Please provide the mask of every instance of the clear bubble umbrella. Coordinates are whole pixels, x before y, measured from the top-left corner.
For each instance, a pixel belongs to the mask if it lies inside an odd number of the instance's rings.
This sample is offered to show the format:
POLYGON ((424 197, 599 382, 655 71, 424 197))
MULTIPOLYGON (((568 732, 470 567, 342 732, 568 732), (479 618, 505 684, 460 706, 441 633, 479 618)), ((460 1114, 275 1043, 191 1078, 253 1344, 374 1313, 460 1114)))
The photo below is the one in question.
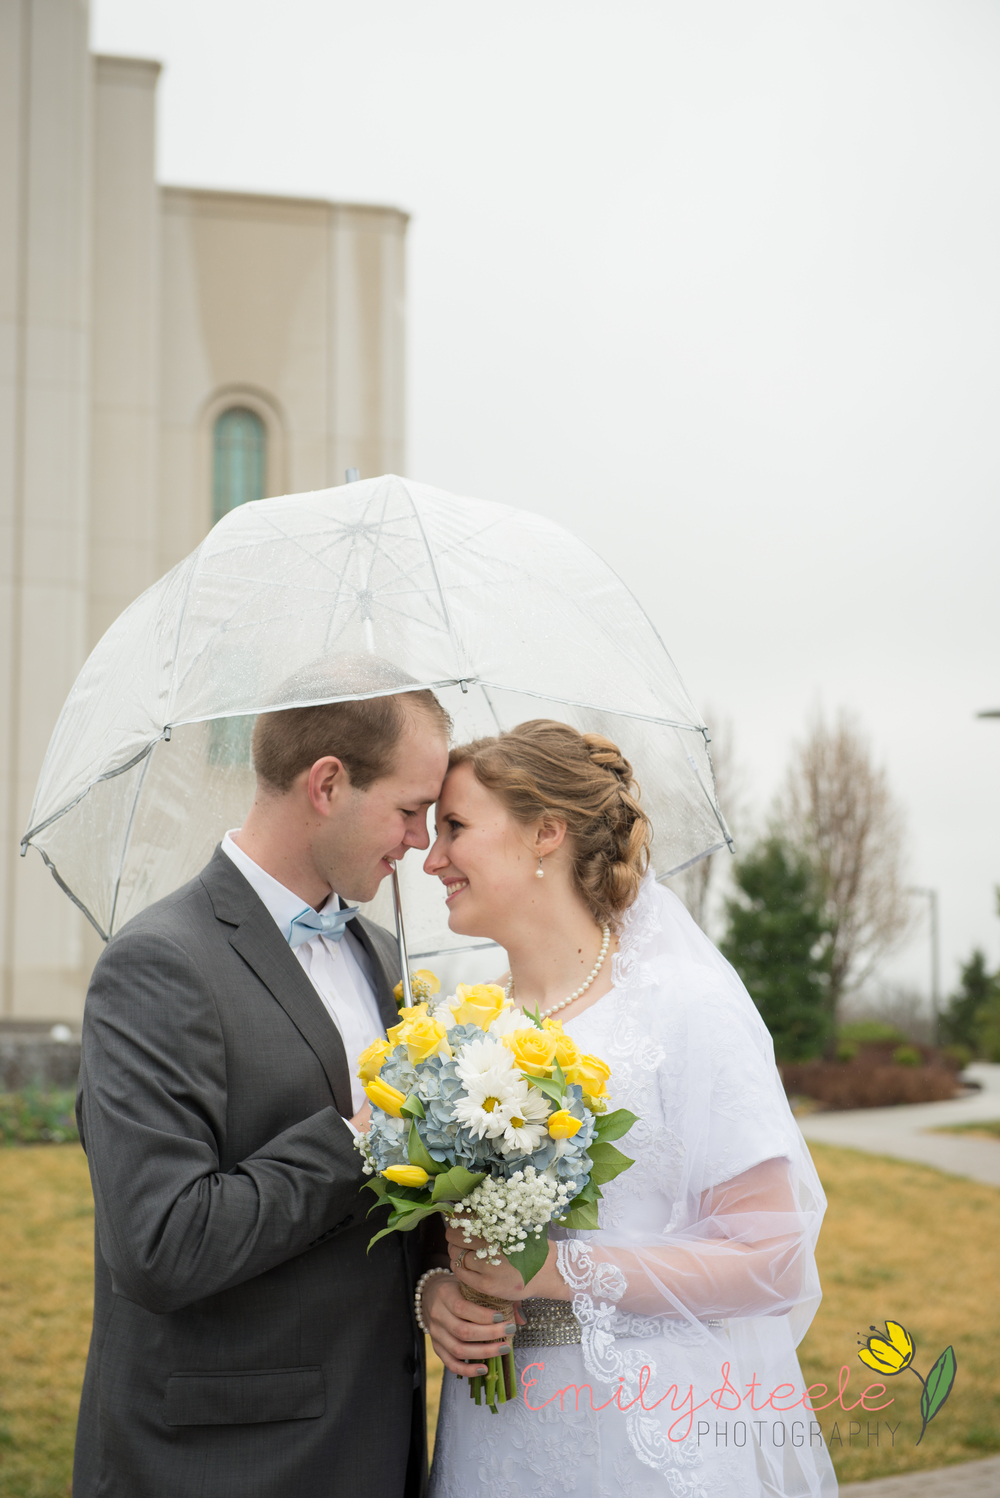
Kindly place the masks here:
MULTIPOLYGON (((706 731, 658 634, 626 586, 599 556, 561 527, 535 514, 387 476, 318 492, 245 504, 222 519, 193 553, 135 601, 106 633, 82 669, 51 737, 22 849, 35 846, 64 890, 106 939, 139 911, 191 878, 206 862, 226 829, 240 825, 252 799, 254 781, 249 750, 253 719, 258 712, 426 687, 434 690, 454 719, 456 742, 508 728, 529 718, 552 717, 614 738, 636 769, 654 831, 654 862, 662 879, 731 842, 717 802, 706 731)), ((412 854, 399 867, 412 959, 469 949, 468 939, 449 933, 440 888, 412 854)), ((384 890, 368 912, 391 925, 391 893, 384 890)))

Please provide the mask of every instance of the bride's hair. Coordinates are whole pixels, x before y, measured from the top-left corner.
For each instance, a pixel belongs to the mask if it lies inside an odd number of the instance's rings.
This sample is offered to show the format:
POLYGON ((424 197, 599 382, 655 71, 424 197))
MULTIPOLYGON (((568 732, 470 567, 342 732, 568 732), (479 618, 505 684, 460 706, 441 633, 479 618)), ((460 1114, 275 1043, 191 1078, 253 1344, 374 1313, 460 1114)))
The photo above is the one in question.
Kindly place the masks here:
POLYGON ((479 739, 451 750, 449 768, 469 763, 478 782, 495 795, 518 822, 531 825, 548 814, 565 822, 572 841, 573 869, 577 886, 598 923, 615 923, 634 900, 649 861, 651 826, 639 803, 639 789, 630 764, 611 740, 595 733, 582 734, 568 724, 544 719, 528 721, 499 736, 479 739))

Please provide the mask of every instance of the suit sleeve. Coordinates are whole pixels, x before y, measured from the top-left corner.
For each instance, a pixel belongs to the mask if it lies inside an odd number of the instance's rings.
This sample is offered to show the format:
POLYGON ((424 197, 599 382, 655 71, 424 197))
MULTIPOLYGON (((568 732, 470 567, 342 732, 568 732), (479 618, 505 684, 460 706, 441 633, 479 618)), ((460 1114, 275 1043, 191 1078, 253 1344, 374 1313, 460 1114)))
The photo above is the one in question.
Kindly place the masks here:
POLYGON ((117 1293, 153 1312, 167 1313, 251 1279, 332 1236, 361 1206, 362 1162, 351 1132, 334 1106, 328 1107, 285 1130, 228 1171, 221 1170, 218 1141, 226 1136, 226 1062, 224 1038, 212 997, 189 954, 160 933, 126 934, 99 959, 88 995, 84 1027, 79 1116, 94 1188, 100 1244, 117 1293))

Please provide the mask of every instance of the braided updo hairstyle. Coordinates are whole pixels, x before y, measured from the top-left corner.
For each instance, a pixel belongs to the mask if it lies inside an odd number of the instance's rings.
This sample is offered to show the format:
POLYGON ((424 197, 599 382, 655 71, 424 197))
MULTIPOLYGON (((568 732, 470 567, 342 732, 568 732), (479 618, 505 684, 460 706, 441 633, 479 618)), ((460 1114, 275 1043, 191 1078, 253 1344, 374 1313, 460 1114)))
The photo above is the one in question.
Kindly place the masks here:
POLYGON ((479 739, 450 751, 449 769, 469 763, 478 782, 501 801, 515 821, 529 825, 549 814, 566 823, 572 846, 574 880, 598 924, 616 924, 635 898, 649 861, 651 826, 639 803, 639 789, 630 764, 611 740, 599 734, 584 734, 561 722, 545 719, 528 721, 499 736, 479 739))

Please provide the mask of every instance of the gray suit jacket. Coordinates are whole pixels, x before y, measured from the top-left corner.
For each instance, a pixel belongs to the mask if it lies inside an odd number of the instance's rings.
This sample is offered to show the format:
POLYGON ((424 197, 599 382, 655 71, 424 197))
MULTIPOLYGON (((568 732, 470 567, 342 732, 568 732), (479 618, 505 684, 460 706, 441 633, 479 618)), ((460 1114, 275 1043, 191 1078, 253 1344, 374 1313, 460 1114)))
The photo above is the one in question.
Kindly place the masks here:
MULTIPOLYGON (((417 1498, 424 1488, 423 1341, 412 1319, 412 1289, 420 1267, 417 1234, 391 1234, 367 1254, 367 1242, 384 1220, 383 1208, 366 1219, 371 1193, 362 1192, 361 1158, 342 1116, 352 1114, 349 1068, 338 1030, 262 903, 230 859, 218 850, 198 878, 131 921, 108 945, 94 971, 85 1011, 78 1115, 96 1202, 96 1289, 94 1326, 83 1391, 73 1483, 76 1498, 417 1498)), ((397 1020, 391 986, 399 976, 395 943, 383 929, 356 918, 350 925, 375 965, 382 1019, 397 1020)))

